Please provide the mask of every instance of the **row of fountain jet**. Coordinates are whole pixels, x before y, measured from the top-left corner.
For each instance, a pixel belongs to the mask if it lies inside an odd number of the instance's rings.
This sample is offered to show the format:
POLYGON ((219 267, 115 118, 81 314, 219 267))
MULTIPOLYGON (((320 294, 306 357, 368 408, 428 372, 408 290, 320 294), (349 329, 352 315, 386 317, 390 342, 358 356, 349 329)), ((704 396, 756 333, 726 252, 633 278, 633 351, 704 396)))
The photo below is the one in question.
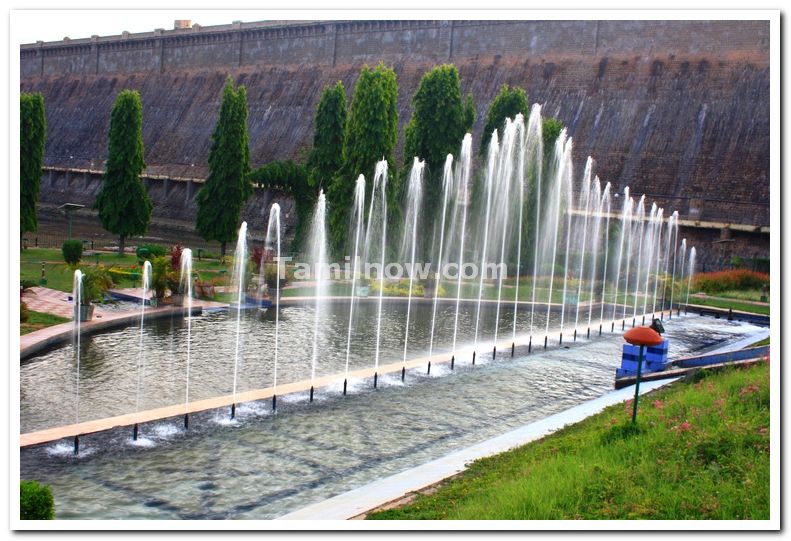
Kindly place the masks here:
MULTIPOLYGON (((361 174, 356 181, 349 225, 349 245, 353 262, 343 392, 347 391, 353 328, 364 323, 355 318, 361 265, 377 262, 382 270, 392 253, 408 270, 408 293, 401 376, 405 376, 409 345, 409 329, 416 275, 416 257, 428 254, 434 291, 428 355, 433 356, 440 284, 455 285, 455 308, 449 367, 454 368, 459 346, 459 315, 462 302, 476 301, 471 364, 479 351, 490 351, 495 359, 498 337, 510 331, 512 356, 518 337, 526 339, 530 353, 539 328, 536 315, 544 310, 543 348, 547 348, 551 312, 560 312, 558 343, 562 344, 564 331, 572 327, 574 341, 584 330, 587 338, 597 323, 599 335, 608 324, 613 333, 619 319, 623 330, 630 318, 633 327, 640 316, 663 314, 669 305, 671 318, 675 292, 686 284, 686 298, 695 266, 696 249, 678 238, 678 211, 667 216, 654 202, 648 209, 645 194, 635 201, 626 187, 622 199, 593 175, 593 160, 588 158, 580 181, 576 184, 572 163, 572 140, 563 129, 548 157, 543 150, 541 107, 534 104, 526 123, 521 113, 493 134, 478 185, 474 185, 471 134, 464 136, 458 159, 448 154, 442 174, 441 209, 424 209, 426 163, 415 157, 408 179, 402 232, 394 237, 388 229, 388 161, 377 162, 366 209, 366 178, 361 174), (496 304, 493 336, 481 335, 481 308, 487 287, 483 269, 511 265, 510 278, 500 271, 494 280, 496 304), (500 310, 507 306, 513 306, 511 329, 501 328, 500 310), (463 269, 471 264, 478 265, 478 280, 465 280, 463 269), (439 271, 451 264, 457 269, 455 280, 444 280, 439 271), (530 310, 528 328, 517 326, 518 310, 530 310), (529 302, 520 300, 520 287, 530 289, 529 302), (462 293, 466 287, 478 292, 472 299, 462 293), (400 238, 397 250, 390 249, 391 238, 400 238)), ((313 400, 324 297, 331 279, 327 267, 326 197, 322 190, 318 196, 308 242, 307 258, 315 273, 315 303, 312 342, 310 400, 313 400)), ((246 305, 244 288, 247 256, 247 223, 241 223, 236 247, 233 283, 237 285, 236 336, 231 417, 235 416, 235 405, 241 314, 246 305)), ((279 262, 281 245, 280 206, 271 205, 265 247, 279 262)), ((373 386, 377 387, 386 275, 379 272, 373 386)), ((181 281, 186 294, 188 315, 192 313, 192 253, 186 248, 182 255, 181 281)), ((277 279, 275 299, 274 375, 272 409, 276 409, 280 283, 277 279)), ((190 348, 190 321, 188 317, 184 425, 188 426, 190 348)), ((145 369, 143 331, 145 304, 141 305, 138 383, 145 369)), ((75 318, 77 365, 77 419, 79 423, 79 318, 75 318)), ((150 263, 143 267, 144 298, 149 287, 150 263)), ((77 270, 74 277, 75 302, 79 302, 81 275, 77 270)))

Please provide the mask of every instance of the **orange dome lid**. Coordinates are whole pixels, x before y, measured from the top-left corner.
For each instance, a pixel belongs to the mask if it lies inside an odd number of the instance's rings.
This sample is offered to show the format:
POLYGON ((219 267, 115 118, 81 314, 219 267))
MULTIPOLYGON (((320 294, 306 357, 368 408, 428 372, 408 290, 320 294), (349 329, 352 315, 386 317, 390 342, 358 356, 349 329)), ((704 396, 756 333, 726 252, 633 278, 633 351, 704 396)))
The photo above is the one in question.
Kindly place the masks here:
POLYGON ((661 335, 654 330, 646 326, 642 326, 633 328, 626 332, 623 336, 627 342, 634 345, 655 346, 662 343, 661 335))

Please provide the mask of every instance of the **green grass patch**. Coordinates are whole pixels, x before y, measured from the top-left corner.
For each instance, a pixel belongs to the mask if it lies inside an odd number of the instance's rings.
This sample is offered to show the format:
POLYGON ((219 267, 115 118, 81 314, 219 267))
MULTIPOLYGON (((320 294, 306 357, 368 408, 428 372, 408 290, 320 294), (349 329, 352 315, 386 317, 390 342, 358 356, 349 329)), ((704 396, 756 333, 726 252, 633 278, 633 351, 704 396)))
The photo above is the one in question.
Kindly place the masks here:
MULTIPOLYGON (((41 277, 42 264, 43 262, 47 281, 46 287, 66 292, 72 291, 73 270, 64 262, 61 251, 57 249, 29 248, 20 253, 20 279, 32 281, 38 283, 41 277)), ((128 271, 134 268, 140 273, 140 262, 135 254, 126 254, 120 257, 117 253, 101 252, 98 257, 99 264, 124 271, 128 271)), ((217 260, 204 259, 200 261, 193 259, 193 268, 200 274, 202 279, 209 280, 223 275, 222 271, 229 275, 231 271, 231 264, 224 264, 217 260)), ((116 287, 121 288, 140 287, 141 283, 140 279, 134 280, 116 275, 114 279, 116 287)), ((82 268, 96 264, 97 259, 96 255, 84 255, 78 267, 82 268)))
POLYGON ((761 302, 761 298, 764 293, 759 289, 751 289, 747 290, 731 290, 718 293, 714 296, 731 299, 752 301, 761 302))
POLYGON ((641 398, 637 428, 630 427, 631 402, 612 406, 596 415, 523 447, 474 462, 464 473, 442 484, 434 494, 417 496, 408 506, 369 514, 368 519, 769 519, 769 367, 764 363, 749 367, 728 369, 716 373, 704 372, 695 382, 679 383, 641 398))
POLYGON ((20 335, 24 335, 41 329, 47 327, 71 321, 70 319, 51 314, 29 310, 28 322, 20 323, 20 335))
POLYGON ((691 297, 689 298, 690 305, 700 305, 726 309, 730 308, 734 310, 765 315, 770 315, 770 305, 759 305, 741 302, 737 300, 731 300, 707 298, 691 297))
POLYGON ((749 348, 764 346, 770 345, 770 338, 768 337, 764 339, 747 346, 749 348))

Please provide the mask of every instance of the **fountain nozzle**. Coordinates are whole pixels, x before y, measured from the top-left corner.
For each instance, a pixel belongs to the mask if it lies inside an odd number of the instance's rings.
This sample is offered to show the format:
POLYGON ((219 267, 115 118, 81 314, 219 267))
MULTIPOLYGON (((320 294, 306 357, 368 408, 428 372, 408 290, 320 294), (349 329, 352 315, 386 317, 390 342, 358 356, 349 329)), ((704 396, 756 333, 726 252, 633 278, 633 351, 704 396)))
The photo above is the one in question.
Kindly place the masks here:
POLYGON ((529 339, 528 349, 528 353, 531 353, 532 349, 532 335, 529 339))
POLYGON ((476 353, 478 353, 474 351, 473 353, 472 360, 472 365, 475 365, 476 357, 476 353))
POLYGON ((563 335, 562 331, 559 335, 559 345, 562 345, 563 339, 563 335))
POLYGON ((74 454, 76 457, 79 453, 79 446, 80 444, 79 435, 76 435, 74 438, 74 454))
POLYGON ((236 404, 234 402, 231 406, 231 411, 230 418, 232 421, 235 417, 236 404))
POLYGON ((343 390, 343 396, 346 396, 347 394, 347 383, 348 383, 347 379, 344 379, 343 390))
POLYGON ((577 336, 577 329, 574 330, 573 341, 576 342, 577 336))
POLYGON ((427 374, 430 374, 431 368, 431 363, 429 360, 427 368, 427 374))
POLYGON ((273 394, 272 401, 272 410, 273 412, 276 411, 277 407, 277 395, 275 394, 273 394))
POLYGON ((189 414, 187 413, 185 413, 184 418, 184 427, 186 431, 189 427, 189 414))
POLYGON ((378 376, 378 372, 375 372, 374 377, 374 382, 373 384, 375 390, 377 388, 378 376))
POLYGON ((313 402, 314 394, 314 388, 312 385, 310 388, 310 396, 309 401, 312 402, 313 402))
POLYGON ((548 336, 545 336, 544 343, 544 349, 547 349, 547 346, 548 336))
POLYGON ((493 347, 492 360, 495 360, 496 356, 496 352, 497 350, 496 346, 493 347))
MULTIPOLYGON (((455 355, 453 355, 451 359, 450 367, 452 371, 453 370, 455 365, 455 355)), ((430 368, 430 362, 429 364, 429 370, 430 368)))
POLYGON ((139 427, 138 423, 135 423, 133 427, 133 441, 137 441, 138 439, 139 431, 139 427))
POLYGON ((402 383, 405 379, 405 367, 406 366, 402 367, 401 378, 402 383))
POLYGON ((515 344, 516 343, 512 342, 511 353, 511 357, 515 356, 514 355, 515 349, 515 344))

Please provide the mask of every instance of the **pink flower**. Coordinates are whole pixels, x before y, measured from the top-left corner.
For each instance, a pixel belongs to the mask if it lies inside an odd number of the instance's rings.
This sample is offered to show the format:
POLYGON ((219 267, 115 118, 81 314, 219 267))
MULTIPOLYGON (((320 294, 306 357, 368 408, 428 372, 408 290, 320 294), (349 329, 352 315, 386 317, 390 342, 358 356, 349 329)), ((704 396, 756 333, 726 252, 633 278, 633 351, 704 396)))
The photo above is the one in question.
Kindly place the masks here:
POLYGON ((660 410, 663 409, 663 405, 661 401, 659 400, 657 400, 653 402, 654 409, 655 408, 660 410))

